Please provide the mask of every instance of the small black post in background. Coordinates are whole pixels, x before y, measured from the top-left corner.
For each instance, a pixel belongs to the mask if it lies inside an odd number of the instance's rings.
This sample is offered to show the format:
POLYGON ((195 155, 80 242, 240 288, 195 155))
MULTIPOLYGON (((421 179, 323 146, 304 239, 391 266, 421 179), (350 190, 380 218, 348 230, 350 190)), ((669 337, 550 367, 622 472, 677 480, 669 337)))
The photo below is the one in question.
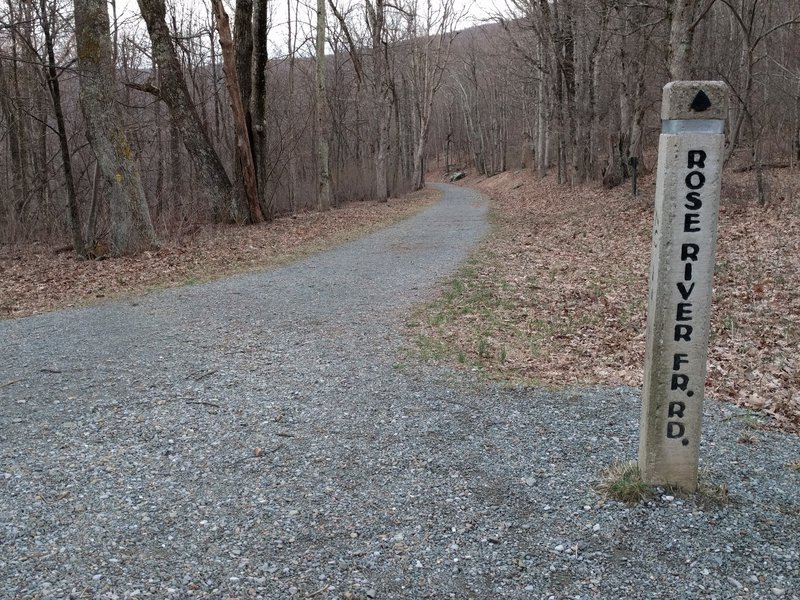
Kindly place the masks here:
POLYGON ((632 193, 635 198, 638 194, 637 181, 637 176, 638 158, 634 156, 629 158, 629 164, 631 168, 631 173, 632 193))

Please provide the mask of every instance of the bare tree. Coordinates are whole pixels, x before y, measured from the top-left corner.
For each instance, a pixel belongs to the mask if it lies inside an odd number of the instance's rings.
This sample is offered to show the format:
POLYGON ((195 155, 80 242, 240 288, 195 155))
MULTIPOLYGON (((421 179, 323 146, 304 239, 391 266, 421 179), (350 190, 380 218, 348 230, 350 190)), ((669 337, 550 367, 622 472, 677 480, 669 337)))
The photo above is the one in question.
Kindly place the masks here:
POLYGON ((754 72, 756 65, 767 57, 760 51, 769 37, 790 26, 800 23, 800 7, 795 7, 794 12, 787 15, 777 14, 769 10, 770 0, 745 0, 735 3, 730 0, 719 0, 727 7, 740 31, 742 42, 742 68, 738 82, 728 77, 728 83, 734 93, 740 109, 731 131, 726 159, 730 158, 738 144, 742 125, 746 122, 750 134, 751 164, 755 177, 759 204, 764 205, 767 201, 767 192, 764 178, 761 146, 762 142, 762 134, 752 104, 753 100, 754 72))
POLYGON ((453 41, 456 35, 455 26, 459 16, 454 10, 453 0, 446 0, 438 7, 430 0, 424 0, 422 8, 424 12, 420 15, 419 4, 414 0, 407 10, 411 21, 410 27, 412 48, 411 57, 412 67, 411 82, 417 135, 413 158, 412 189, 421 189, 424 185, 424 159, 435 98, 442 84, 453 41))
POLYGON ((236 60, 228 18, 221 0, 213 0, 213 6, 222 49, 223 63, 223 68, 226 78, 236 134, 236 145, 242 164, 243 181, 245 194, 249 211, 249 221, 253 223, 261 222, 263 218, 258 199, 257 180, 252 155, 242 95, 236 68, 236 60))
MULTIPOLYGON (((233 46, 241 106, 234 126, 233 112, 223 107, 237 96, 229 85, 231 69, 220 70, 221 41, 212 14, 192 4, 139 0, 150 41, 134 21, 119 30, 118 77, 127 84, 115 97, 126 108, 115 118, 138 165, 142 188, 151 199, 159 233, 181 232, 205 220, 248 222, 250 215, 238 153, 251 149, 258 207, 265 216, 325 205, 337 201, 385 197, 421 184, 426 162, 463 167, 473 162, 475 171, 489 175, 520 163, 571 184, 604 178, 608 186, 625 181, 651 157, 658 130, 660 88, 670 75, 725 79, 733 92, 728 154, 754 173, 759 202, 767 201, 770 167, 796 164, 800 147, 800 46, 793 43, 800 26, 796 3, 779 0, 510 0, 499 22, 443 33, 441 16, 424 0, 331 2, 306 19, 302 6, 289 1, 293 52, 267 57, 270 4, 254 0, 228 0, 237 10, 233 46), (210 212, 196 198, 208 198, 210 212)), ((117 214, 106 201, 114 186, 82 139, 84 132, 96 147, 98 110, 80 109, 77 70, 88 72, 83 51, 76 71, 71 3, 0 1, 0 185, 8 192, 0 198, 0 238, 4 242, 37 239, 62 243, 65 232, 91 249, 95 235, 112 237, 117 214)), ((78 0, 78 26, 84 6, 96 9, 98 0, 78 0)), ((93 99, 107 107, 108 95, 93 99)))
MULTIPOLYGON (((369 44, 370 69, 368 78, 371 95, 372 123, 372 133, 374 142, 375 198, 381 201, 386 201, 389 195, 388 176, 388 165, 391 139, 390 134, 394 98, 389 56, 389 45, 387 37, 387 4, 385 0, 365 0, 365 19, 369 44)), ((345 36, 349 52, 360 81, 364 81, 367 72, 361 59, 361 50, 357 45, 350 25, 344 15, 337 8, 333 1, 329 0, 329 4, 345 36)))
POLYGON ((250 62, 252 91, 249 104, 251 143, 253 150, 253 159, 256 171, 259 198, 259 202, 263 215, 268 216, 273 214, 273 206, 270 197, 267 193, 267 184, 268 174, 266 162, 267 155, 266 126, 267 95, 266 82, 268 17, 266 2, 257 1, 253 4, 252 17, 252 57, 250 62))
POLYGON ((375 155, 375 167, 376 199, 383 201, 387 200, 389 195, 387 170, 390 145, 390 131, 393 99, 388 50, 388 44, 385 39, 386 31, 386 0, 365 0, 368 30, 370 34, 371 48, 373 107, 377 131, 377 147, 375 155))
POLYGON ((315 61, 316 101, 315 105, 317 129, 317 205, 319 210, 324 210, 330 207, 332 203, 332 197, 330 177, 329 135, 330 130, 327 114, 327 97, 325 63, 326 21, 326 0, 317 0, 317 15, 315 49, 315 61))
POLYGON ((137 163, 130 146, 114 101, 114 61, 106 0, 75 0, 74 9, 81 105, 87 128, 87 136, 95 154, 99 168, 110 194, 112 254, 118 255, 139 253, 156 246, 156 238, 152 225, 137 163))
POLYGON ((153 59, 158 69, 160 86, 135 86, 155 94, 167 104, 174 124, 181 137, 197 173, 210 196, 216 220, 226 221, 241 221, 243 217, 233 196, 231 182, 204 128, 190 95, 166 21, 166 12, 164 0, 137 0, 151 39, 153 59))
POLYGON ((52 19, 50 9, 45 0, 40 0, 39 7, 45 45, 47 70, 47 84, 51 97, 56 118, 58 138, 64 174, 68 205, 68 211, 74 251, 81 257, 87 257, 88 253, 84 242, 80 215, 73 174, 72 162, 63 110, 58 70, 55 55, 51 25, 52 19))

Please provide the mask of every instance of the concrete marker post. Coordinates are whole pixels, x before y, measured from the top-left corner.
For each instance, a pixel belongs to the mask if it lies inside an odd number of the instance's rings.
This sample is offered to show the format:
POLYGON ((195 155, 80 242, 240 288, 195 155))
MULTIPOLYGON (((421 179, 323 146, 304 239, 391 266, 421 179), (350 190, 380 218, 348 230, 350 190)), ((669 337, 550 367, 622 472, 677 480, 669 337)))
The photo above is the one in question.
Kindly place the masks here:
POLYGON ((724 83, 712 81, 674 81, 664 87, 662 105, 662 128, 659 144, 647 325, 647 338, 640 430, 639 467, 643 480, 650 485, 670 485, 691 493, 697 489, 701 424, 705 379, 724 139, 724 121, 727 111, 727 88, 724 83))

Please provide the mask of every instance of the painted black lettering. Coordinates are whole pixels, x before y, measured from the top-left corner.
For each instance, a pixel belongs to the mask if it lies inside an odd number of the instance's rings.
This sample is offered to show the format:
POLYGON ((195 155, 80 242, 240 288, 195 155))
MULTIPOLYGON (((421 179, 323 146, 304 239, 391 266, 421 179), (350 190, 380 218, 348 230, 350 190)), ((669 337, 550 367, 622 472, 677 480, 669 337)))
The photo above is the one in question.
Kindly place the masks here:
POLYGON ((673 371, 680 371, 680 365, 684 364, 688 364, 688 354, 682 353, 675 353, 673 357, 673 371))
POLYGON ((689 325, 676 325, 674 332, 674 341, 679 341, 683 340, 689 342, 691 341, 691 335, 693 331, 693 327, 689 325))
POLYGON ((701 150, 690 150, 688 153, 688 161, 687 168, 690 169, 697 167, 701 169, 705 168, 704 162, 706 158, 706 153, 701 150))
POLYGON ((689 192, 686 196, 687 203, 683 206, 687 209, 692 210, 699 210, 702 206, 702 201, 700 197, 700 193, 695 191, 696 192, 689 192))
POLYGON ((677 303, 676 317, 676 321, 692 321, 692 303, 685 302, 677 303))
POLYGON ((673 417, 684 418, 685 404, 679 401, 670 402, 668 412, 668 417, 673 417))
MULTIPOLYGON (((678 291, 684 300, 688 300, 694 290, 694 281, 689 287, 689 289, 686 289, 686 284, 679 280, 678 285, 678 291)), ((691 264, 688 264, 685 266, 689 267, 689 276, 685 278, 687 281, 692 278, 691 264)), ((683 274, 686 275, 686 273, 683 274)))
POLYGON ((667 438, 674 439, 683 437, 685 430, 684 426, 681 422, 671 421, 667 425, 667 438))
POLYGON ((698 260, 699 248, 699 244, 689 243, 684 243, 681 247, 681 261, 685 262, 685 261, 689 260, 694 261, 698 260))
POLYGON ((699 171, 693 171, 686 175, 685 182, 686 186, 691 190, 697 190, 703 187, 705 180, 705 176, 699 171))
POLYGON ((684 280, 687 281, 691 281, 692 277, 692 263, 688 261, 685 265, 684 280))
POLYGON ((695 213, 685 213, 684 228, 684 232, 700 232, 701 228, 699 227, 700 219, 699 214, 695 213))
POLYGON ((688 375, 682 374, 673 374, 671 382, 671 390, 677 390, 686 391, 689 381, 688 375))

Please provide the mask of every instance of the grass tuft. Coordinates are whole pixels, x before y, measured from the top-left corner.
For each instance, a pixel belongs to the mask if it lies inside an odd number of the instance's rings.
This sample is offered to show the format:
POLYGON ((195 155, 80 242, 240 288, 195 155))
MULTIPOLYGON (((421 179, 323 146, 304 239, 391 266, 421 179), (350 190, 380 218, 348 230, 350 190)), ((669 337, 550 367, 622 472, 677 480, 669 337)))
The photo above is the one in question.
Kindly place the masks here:
POLYGON ((695 496, 698 505, 707 508, 718 508, 730 504, 732 500, 729 493, 729 487, 725 484, 714 484, 706 482, 701 478, 698 489, 695 496))
POLYGON ((740 435, 737 442, 742 444, 751 445, 758 443, 758 437, 749 430, 744 430, 740 435))
POLYGON ((634 504, 654 496, 656 491, 643 481, 637 463, 633 462, 615 463, 604 469, 601 481, 597 488, 598 492, 604 496, 629 504, 634 504))

